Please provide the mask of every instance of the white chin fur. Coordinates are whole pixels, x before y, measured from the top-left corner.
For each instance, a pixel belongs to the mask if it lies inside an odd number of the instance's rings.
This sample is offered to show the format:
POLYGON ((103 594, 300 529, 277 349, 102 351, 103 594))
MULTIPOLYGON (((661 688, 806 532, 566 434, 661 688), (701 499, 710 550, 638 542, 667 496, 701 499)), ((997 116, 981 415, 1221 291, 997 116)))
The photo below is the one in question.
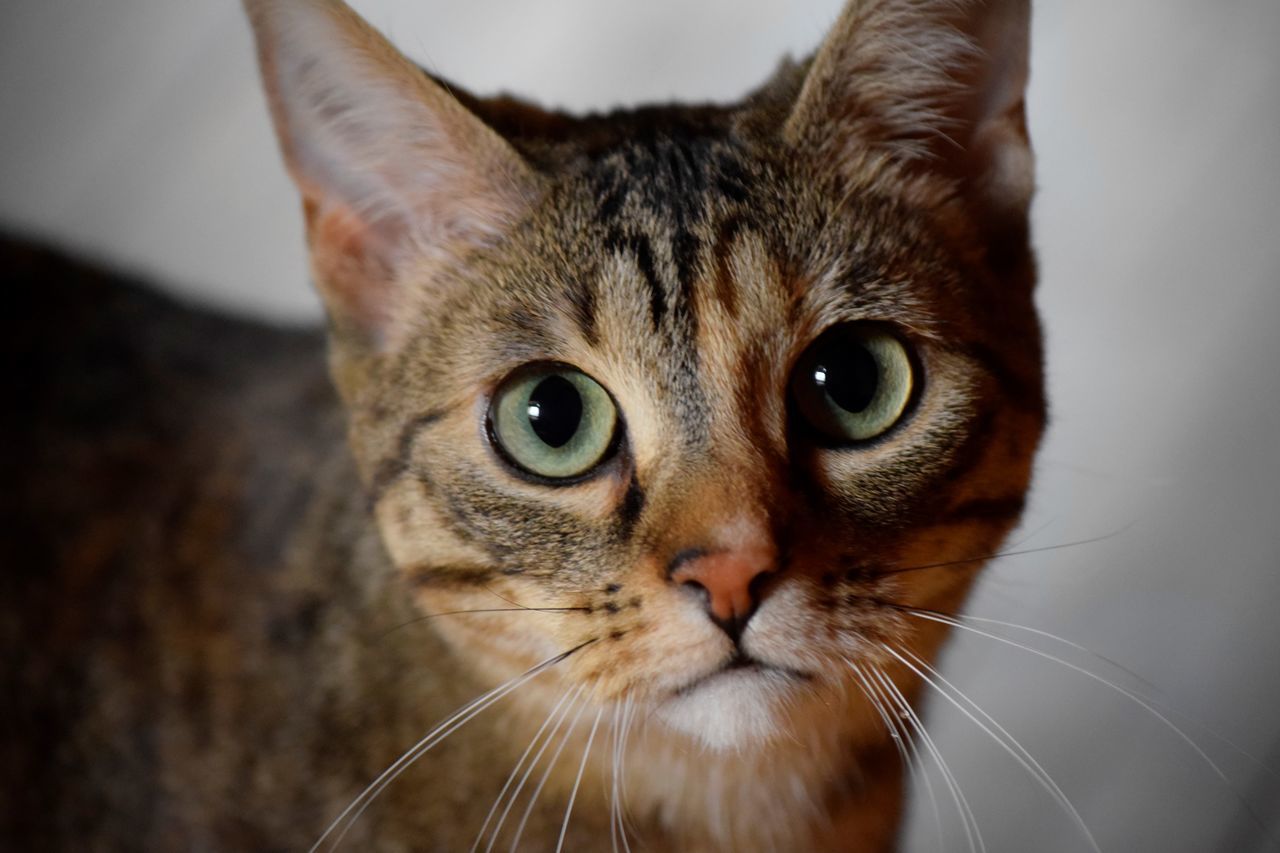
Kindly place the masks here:
POLYGON ((709 749, 720 751, 741 749, 767 740, 781 733, 790 679, 783 674, 753 671, 729 671, 714 676, 685 693, 662 703, 657 710, 657 716, 670 727, 700 741, 709 749))

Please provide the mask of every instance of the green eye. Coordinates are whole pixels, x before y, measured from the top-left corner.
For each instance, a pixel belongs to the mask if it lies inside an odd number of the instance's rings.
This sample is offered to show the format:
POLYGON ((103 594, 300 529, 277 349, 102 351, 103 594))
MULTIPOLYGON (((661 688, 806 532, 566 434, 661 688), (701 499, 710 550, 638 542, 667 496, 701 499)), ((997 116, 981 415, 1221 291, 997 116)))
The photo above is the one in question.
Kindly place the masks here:
POLYGON ((499 450, 515 465, 534 475, 551 479, 568 479, 584 474, 600 463, 613 444, 617 421, 616 409, 608 393, 595 381, 580 371, 564 365, 536 364, 517 369, 501 383, 491 402, 489 413, 491 435, 499 450))
POLYGON ((791 379, 791 390, 796 405, 804 419, 828 438, 838 442, 857 442, 871 439, 885 432, 900 419, 911 397, 913 386, 913 367, 906 349, 897 338, 878 328, 861 324, 844 324, 825 332, 801 357, 791 379))

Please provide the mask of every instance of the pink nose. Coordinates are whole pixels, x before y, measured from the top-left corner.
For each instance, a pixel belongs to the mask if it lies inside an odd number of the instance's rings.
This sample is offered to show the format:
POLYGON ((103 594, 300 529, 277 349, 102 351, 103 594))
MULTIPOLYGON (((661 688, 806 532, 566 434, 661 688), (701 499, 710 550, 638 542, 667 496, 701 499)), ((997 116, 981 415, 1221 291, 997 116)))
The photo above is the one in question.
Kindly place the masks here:
POLYGON ((707 611, 712 620, 736 640, 759 602, 754 582, 772 571, 772 558, 766 551, 752 549, 718 551, 710 553, 684 552, 673 561, 674 568, 670 576, 673 582, 705 591, 707 611))

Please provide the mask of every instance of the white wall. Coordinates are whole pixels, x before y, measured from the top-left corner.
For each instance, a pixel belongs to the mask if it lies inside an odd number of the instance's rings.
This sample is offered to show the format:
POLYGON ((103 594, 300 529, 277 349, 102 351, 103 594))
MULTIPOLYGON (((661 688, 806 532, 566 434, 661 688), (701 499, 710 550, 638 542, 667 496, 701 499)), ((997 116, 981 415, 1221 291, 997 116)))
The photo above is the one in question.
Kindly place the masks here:
MULTIPOLYGON (((1280 622, 1272 613, 1280 597, 1280 338, 1280 59, 1280 4, 1270 0, 1076 0, 1037 7, 1030 109, 1042 180, 1035 216, 1042 261, 1041 305, 1047 319, 1054 425, 1041 459, 1036 497, 1018 542, 1031 549, 1115 533, 1101 542, 1006 559, 992 568, 970 612, 1063 634, 1139 672, 1167 702, 1275 767, 1280 766, 1280 622)), ((314 318, 318 309, 305 281, 296 201, 279 165, 256 82, 246 27, 235 4, 162 0, 10 0, 0 13, 0 222, 112 259, 202 300, 280 318, 314 318)), ((482 93, 503 88, 580 109, 651 99, 731 98, 762 78, 783 51, 806 52, 834 16, 839 0, 765 3, 759 0, 368 1, 354 4, 418 60, 482 93)), ((1178 736, 1152 715, 1075 671, 973 635, 954 644, 946 673, 1028 747, 1074 801, 1106 851, 1253 851, 1280 843, 1280 782, 1195 722, 1169 715, 1213 756, 1266 825, 1250 824, 1234 795, 1178 736)), ((935 705, 929 724, 975 810, 990 851, 1087 850, 1063 813, 990 738, 957 713, 935 705)), ((1051 652, 1145 693, 1154 690, 1074 650, 1023 633, 1051 652)), ((939 850, 927 804, 914 816, 908 849, 939 850)), ((948 849, 964 849, 955 814, 943 813, 948 849)))

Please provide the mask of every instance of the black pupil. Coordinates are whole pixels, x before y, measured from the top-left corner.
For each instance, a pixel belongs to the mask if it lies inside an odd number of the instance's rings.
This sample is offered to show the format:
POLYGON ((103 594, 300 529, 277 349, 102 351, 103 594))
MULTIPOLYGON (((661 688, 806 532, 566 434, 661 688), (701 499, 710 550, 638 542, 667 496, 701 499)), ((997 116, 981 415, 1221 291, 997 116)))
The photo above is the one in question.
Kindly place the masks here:
POLYGON ((575 386, 562 376, 552 375, 539 382, 530 395, 527 408, 529 420, 535 433, 544 443, 553 448, 560 448, 570 441, 578 430, 582 419, 583 407, 581 396, 575 386))
POLYGON ((814 369, 813 377, 816 384, 823 389, 833 403, 849 413, 859 413, 865 410, 875 398, 879 382, 879 369, 875 358, 866 348, 856 341, 842 341, 837 345, 829 346, 822 352, 814 369))

